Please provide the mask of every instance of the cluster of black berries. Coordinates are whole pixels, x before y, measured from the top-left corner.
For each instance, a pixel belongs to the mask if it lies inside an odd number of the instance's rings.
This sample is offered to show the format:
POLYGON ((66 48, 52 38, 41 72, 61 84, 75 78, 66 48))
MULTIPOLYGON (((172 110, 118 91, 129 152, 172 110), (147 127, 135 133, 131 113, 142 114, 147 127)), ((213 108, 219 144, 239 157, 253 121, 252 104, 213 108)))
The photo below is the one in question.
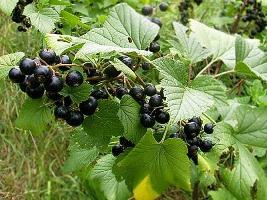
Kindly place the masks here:
POLYGON ((188 148, 188 156, 197 166, 198 162, 198 155, 197 153, 199 149, 203 152, 208 152, 212 149, 213 145, 211 141, 202 139, 201 136, 203 134, 203 130, 206 134, 212 134, 213 132, 214 125, 210 123, 205 124, 203 128, 202 127, 202 121, 201 119, 197 117, 193 117, 193 118, 188 120, 188 121, 185 125, 184 123, 183 129, 176 133, 171 134, 169 138, 179 138, 183 139, 186 143, 188 148))
POLYGON ((112 152, 113 156, 117 156, 122 153, 128 148, 133 148, 135 146, 132 142, 128 140, 124 137, 122 137, 124 136, 120 137, 119 142, 120 143, 112 147, 112 152))
POLYGON ((180 13, 181 17, 180 20, 183 25, 184 25, 188 24, 190 16, 190 8, 192 11, 193 7, 193 6, 190 0, 185 0, 181 1, 178 8, 179 8, 180 13))
POLYGON ((256 0, 251 0, 247 1, 244 1, 246 8, 246 15, 242 17, 243 22, 248 22, 251 26, 251 24, 255 26, 251 28, 250 29, 249 34, 250 38, 254 38, 256 34, 261 32, 264 31, 267 24, 267 22, 265 19, 265 15, 263 11, 262 10, 262 6, 261 2, 257 2, 256 0))
POLYGON ((30 18, 23 15, 24 9, 28 4, 33 3, 33 0, 19 0, 12 12, 12 20, 16 23, 21 23, 20 27, 19 25, 18 27, 18 31, 21 32, 26 32, 28 28, 32 27, 31 26, 31 23, 30 18))

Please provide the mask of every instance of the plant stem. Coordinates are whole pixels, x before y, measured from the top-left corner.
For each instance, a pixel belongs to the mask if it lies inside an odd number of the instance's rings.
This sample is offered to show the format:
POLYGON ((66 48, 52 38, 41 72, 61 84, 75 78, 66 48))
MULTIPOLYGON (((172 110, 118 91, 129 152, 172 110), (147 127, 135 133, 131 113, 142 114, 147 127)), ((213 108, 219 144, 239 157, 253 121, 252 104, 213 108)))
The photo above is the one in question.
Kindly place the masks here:
POLYGON ((230 30, 230 34, 231 32, 232 34, 237 32, 239 23, 242 16, 242 14, 246 7, 247 1, 248 0, 243 0, 242 6, 241 7, 239 11, 235 17, 235 20, 232 25, 230 30))
POLYGON ((234 73, 235 72, 232 68, 232 70, 227 71, 214 75, 214 78, 217 78, 223 75, 230 74, 230 73, 234 73))
POLYGON ((144 88, 146 85, 146 84, 139 75, 136 74, 136 79, 144 88))
POLYGON ((171 121, 169 121, 165 128, 165 130, 162 138, 160 142, 161 143, 163 143, 166 137, 168 131, 171 123, 169 122, 171 121))
POLYGON ((216 121, 211 118, 210 116, 205 113, 202 114, 207 118, 214 124, 216 124, 216 121))
POLYGON ((203 73, 215 62, 217 61, 215 60, 211 60, 210 63, 208 63, 206 67, 205 67, 197 74, 195 78, 199 77, 202 73, 203 73))
POLYGON ((156 67, 153 62, 144 56, 141 56, 143 60, 144 60, 153 66, 156 67))

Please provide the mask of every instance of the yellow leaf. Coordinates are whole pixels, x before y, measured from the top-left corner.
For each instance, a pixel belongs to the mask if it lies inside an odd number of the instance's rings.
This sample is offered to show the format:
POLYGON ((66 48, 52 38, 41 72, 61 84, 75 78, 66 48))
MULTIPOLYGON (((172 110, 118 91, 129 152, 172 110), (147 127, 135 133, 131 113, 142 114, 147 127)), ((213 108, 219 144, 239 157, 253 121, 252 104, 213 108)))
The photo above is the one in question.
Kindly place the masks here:
POLYGON ((151 185, 150 179, 149 176, 146 176, 135 188, 133 191, 134 195, 134 198, 137 200, 152 200, 156 199, 159 195, 156 191, 154 191, 151 185))

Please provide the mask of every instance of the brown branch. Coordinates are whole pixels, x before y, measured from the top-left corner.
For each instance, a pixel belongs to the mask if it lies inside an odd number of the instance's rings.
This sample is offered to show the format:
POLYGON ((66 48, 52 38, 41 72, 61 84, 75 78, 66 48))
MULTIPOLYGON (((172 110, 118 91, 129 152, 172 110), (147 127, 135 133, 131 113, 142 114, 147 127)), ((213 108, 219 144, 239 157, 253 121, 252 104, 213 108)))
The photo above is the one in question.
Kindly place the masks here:
POLYGON ((243 0, 242 6, 241 7, 239 11, 235 17, 235 20, 232 25, 230 31, 230 33, 234 34, 235 33, 238 31, 239 22, 240 22, 242 15, 242 14, 244 11, 248 2, 248 0, 243 0))

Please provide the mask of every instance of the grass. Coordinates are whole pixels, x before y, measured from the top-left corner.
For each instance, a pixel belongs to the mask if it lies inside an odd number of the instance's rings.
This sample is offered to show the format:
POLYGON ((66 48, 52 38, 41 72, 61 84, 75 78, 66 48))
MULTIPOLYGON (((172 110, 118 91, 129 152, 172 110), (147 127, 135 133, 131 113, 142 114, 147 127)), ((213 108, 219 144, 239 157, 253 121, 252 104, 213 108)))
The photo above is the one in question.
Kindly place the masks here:
MULTIPOLYGON (((42 135, 33 135, 29 132, 16 129, 15 122, 18 111, 25 97, 16 87, 7 81, 0 85, 0 140, 0 199, 8 200, 10 199, 15 200, 32 199, 36 200, 41 199, 85 199, 85 189, 79 178, 61 173, 61 167, 68 154, 67 149, 68 145, 67 140, 69 132, 60 126, 53 127, 42 135)), ((16 25, 10 22, 8 17, 4 17, 0 12, 0 56, 6 54, 21 51, 33 57, 41 46, 41 35, 37 32, 30 31, 27 33, 18 33, 16 30, 16 25)))

